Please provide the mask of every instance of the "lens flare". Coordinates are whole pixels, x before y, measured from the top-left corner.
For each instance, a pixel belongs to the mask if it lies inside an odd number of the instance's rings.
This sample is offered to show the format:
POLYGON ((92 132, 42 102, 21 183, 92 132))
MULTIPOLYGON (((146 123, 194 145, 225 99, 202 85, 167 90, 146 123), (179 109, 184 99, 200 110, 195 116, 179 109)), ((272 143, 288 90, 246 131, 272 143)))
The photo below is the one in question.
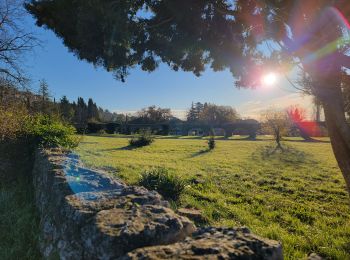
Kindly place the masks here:
POLYGON ((262 84, 265 86, 273 86, 277 81, 277 75, 274 73, 269 73, 265 75, 264 75, 262 79, 262 84))

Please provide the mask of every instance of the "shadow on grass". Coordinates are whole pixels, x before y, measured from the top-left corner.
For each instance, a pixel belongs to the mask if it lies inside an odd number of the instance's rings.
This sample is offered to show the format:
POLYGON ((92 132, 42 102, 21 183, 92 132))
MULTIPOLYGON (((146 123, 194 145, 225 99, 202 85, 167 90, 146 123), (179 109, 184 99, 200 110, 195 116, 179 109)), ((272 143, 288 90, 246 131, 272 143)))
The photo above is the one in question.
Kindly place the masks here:
POLYGON ((304 140, 284 140, 287 142, 295 142, 310 143, 330 143, 330 141, 326 140, 321 140, 310 138, 312 139, 304 140))
MULTIPOLYGON (((330 143, 330 141, 328 140, 321 140, 312 138, 308 140, 302 139, 298 140, 294 140, 290 139, 286 138, 288 139, 283 139, 283 141, 288 143, 291 142, 308 143, 330 143)), ((222 140, 235 141, 272 141, 275 139, 271 138, 259 138, 259 136, 255 138, 256 139, 249 137, 240 138, 230 139, 224 139, 222 140)))
POLYGON ((252 158, 255 160, 271 161, 275 160, 279 162, 283 162, 283 163, 296 165, 304 163, 310 160, 310 155, 302 151, 300 151, 290 146, 285 145, 284 144, 282 149, 278 148, 277 147, 272 145, 268 145, 268 146, 261 147, 256 150, 252 155, 252 158))
POLYGON ((264 141, 264 139, 260 139, 256 137, 257 138, 255 138, 248 136, 247 137, 236 139, 230 139, 232 140, 247 141, 264 141))
POLYGON ((183 136, 162 136, 160 137, 156 137, 156 139, 162 139, 160 140, 165 139, 178 139, 183 136))
POLYGON ((203 139, 203 136, 183 136, 181 137, 180 138, 180 139, 187 140, 187 139, 191 140, 196 139, 203 139))
POLYGON ((129 145, 126 146, 117 148, 106 149, 100 150, 98 151, 101 152, 106 152, 117 151, 121 151, 134 150, 142 147, 133 146, 129 145))
POLYGON ((204 149, 206 150, 201 150, 192 154, 191 157, 192 158, 194 158, 200 156, 209 152, 210 152, 210 149, 204 149))

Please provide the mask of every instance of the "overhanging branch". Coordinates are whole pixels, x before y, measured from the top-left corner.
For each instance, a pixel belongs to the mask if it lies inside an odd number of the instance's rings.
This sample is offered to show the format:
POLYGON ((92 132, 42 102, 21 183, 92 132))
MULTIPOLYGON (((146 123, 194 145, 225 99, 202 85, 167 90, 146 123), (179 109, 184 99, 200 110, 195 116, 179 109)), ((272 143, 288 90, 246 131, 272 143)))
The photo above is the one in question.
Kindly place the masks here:
POLYGON ((340 63, 342 66, 347 68, 350 69, 350 57, 346 55, 342 54, 340 54, 341 60, 340 58, 340 63))

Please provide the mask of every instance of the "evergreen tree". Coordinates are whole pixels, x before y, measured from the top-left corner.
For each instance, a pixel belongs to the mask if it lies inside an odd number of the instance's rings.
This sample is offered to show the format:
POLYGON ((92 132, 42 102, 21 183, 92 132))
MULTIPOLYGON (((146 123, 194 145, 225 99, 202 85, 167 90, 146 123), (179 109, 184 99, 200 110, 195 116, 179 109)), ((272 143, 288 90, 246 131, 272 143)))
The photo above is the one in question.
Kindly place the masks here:
POLYGON ((72 121, 74 114, 74 106, 71 104, 70 103, 66 96, 63 96, 60 101, 59 105, 59 109, 61 116, 65 121, 70 122, 72 121))
POLYGON ((40 108, 40 112, 44 113, 45 114, 49 114, 50 112, 50 99, 49 88, 47 82, 43 79, 42 79, 39 84, 39 87, 38 94, 40 97, 40 105, 39 103, 40 108))
POLYGON ((99 115, 98 109, 96 103, 95 104, 91 98, 89 98, 87 108, 87 117, 88 121, 99 121, 100 116, 99 115))
POLYGON ((197 122, 200 118, 201 113, 203 112, 204 106, 202 103, 198 102, 195 104, 195 117, 197 122))
POLYGON ((198 118, 196 116, 195 107, 193 102, 192 101, 191 108, 188 110, 187 115, 187 121, 190 122, 195 122, 198 118))
POLYGON ((86 128, 87 127, 88 115, 87 106, 83 98, 79 97, 78 98, 75 110, 74 120, 76 124, 77 128, 81 129, 81 130, 86 128))

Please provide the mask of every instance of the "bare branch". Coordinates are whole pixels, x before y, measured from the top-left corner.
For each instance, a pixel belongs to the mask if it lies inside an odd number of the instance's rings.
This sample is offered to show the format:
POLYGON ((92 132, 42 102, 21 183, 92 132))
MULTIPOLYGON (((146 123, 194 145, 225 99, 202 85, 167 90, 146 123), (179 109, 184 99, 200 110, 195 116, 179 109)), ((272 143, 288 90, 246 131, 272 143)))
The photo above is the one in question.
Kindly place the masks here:
POLYGON ((159 23, 151 25, 150 25, 146 28, 151 28, 149 29, 153 28, 158 27, 171 21, 175 18, 173 17, 169 17, 171 18, 168 18, 164 20, 159 22, 159 23))
POLYGON ((21 59, 25 53, 32 50, 39 42, 32 33, 26 32, 23 28, 23 19, 25 12, 23 5, 23 1, 19 0, 4 0, 0 2, 0 76, 18 84, 23 85, 27 80, 21 68, 21 59))
POLYGON ((340 54, 341 56, 340 63, 342 66, 347 68, 350 69, 350 57, 346 55, 342 54, 340 54))

